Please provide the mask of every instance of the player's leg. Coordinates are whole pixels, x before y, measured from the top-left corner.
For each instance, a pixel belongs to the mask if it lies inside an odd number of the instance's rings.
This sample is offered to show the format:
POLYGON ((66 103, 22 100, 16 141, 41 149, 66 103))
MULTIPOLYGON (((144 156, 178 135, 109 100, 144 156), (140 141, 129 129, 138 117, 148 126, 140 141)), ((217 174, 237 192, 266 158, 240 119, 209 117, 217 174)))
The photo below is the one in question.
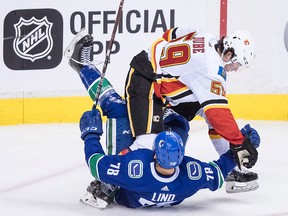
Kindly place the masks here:
MULTIPOLYGON (((107 116, 107 120, 106 127, 107 131, 106 135, 107 153, 112 154, 116 154, 120 153, 123 149, 129 147, 133 141, 133 140, 128 119, 126 103, 124 99, 117 93, 109 81, 105 77, 104 79, 101 91, 99 98, 98 103, 102 109, 103 115, 107 116)), ((98 70, 96 66, 92 64, 93 38, 91 35, 85 35, 81 30, 75 37, 69 45, 65 52, 69 52, 69 56, 67 53, 66 55, 69 59, 69 65, 78 73, 80 78, 82 82, 89 94, 90 98, 94 101, 96 92, 99 82, 101 75, 100 71, 98 70)))
POLYGON ((145 51, 142 51, 140 54, 136 55, 130 63, 131 67, 127 76, 125 86, 125 95, 127 103, 129 119, 132 132, 134 137, 141 135, 150 134, 157 134, 163 130, 163 104, 161 100, 155 96, 154 91, 154 76, 153 69, 145 51))
POLYGON ((87 205, 102 209, 105 208, 113 202, 113 198, 118 188, 109 184, 104 183, 96 180, 93 180, 87 188, 87 192, 85 194, 80 200, 82 203, 87 205))
POLYGON ((131 68, 129 74, 129 80, 127 80, 125 88, 126 92, 125 96, 126 98, 128 110, 129 118, 133 136, 135 137, 143 134, 152 133, 150 125, 152 124, 152 118, 151 114, 153 113, 153 92, 149 91, 153 88, 153 83, 145 79, 136 72, 134 68, 131 68))
MULTIPOLYGON (((117 154, 131 145, 133 141, 133 137, 131 136, 131 132, 127 113, 127 109, 125 101, 115 90, 107 79, 105 78, 103 83, 98 102, 103 112, 103 115, 107 116, 106 131, 106 148, 107 154, 117 154)), ((69 64, 80 76, 81 80, 89 94, 92 101, 94 101, 96 89, 97 89, 101 74, 94 64, 92 64, 92 47, 93 37, 89 35, 84 35, 83 32, 79 32, 69 45, 64 54, 69 58, 69 64)), ((84 196, 79 200, 83 203, 99 208, 104 208, 112 202, 112 194, 115 189, 112 185, 106 184, 95 180, 90 183, 84 196)))
MULTIPOLYGON (((89 94, 90 98, 94 101, 96 92, 100 79, 101 74, 99 70, 92 64, 93 56, 92 54, 93 50, 93 37, 90 35, 85 35, 83 31, 80 31, 74 38, 68 46, 65 52, 65 56, 69 58, 69 65, 78 73, 80 78, 82 82, 89 94)), ((104 79, 98 101, 104 115, 110 118, 123 117, 127 117, 126 103, 115 90, 108 80, 105 77, 104 79)))
MULTIPOLYGON (((118 118, 123 117, 128 118, 127 111, 126 103, 124 99, 117 93, 109 81, 105 78, 104 78, 98 102, 98 104, 101 108, 103 112, 103 115, 107 116, 109 118, 118 118)), ((80 73, 80 77, 82 81, 89 94, 90 98, 94 101, 96 92, 100 79, 101 74, 100 73, 98 69, 93 65, 88 65, 90 66, 85 66, 81 69, 80 73)))
POLYGON ((81 69, 84 65, 88 65, 90 64, 93 57, 92 53, 93 45, 92 47, 93 38, 92 36, 85 33, 85 29, 81 29, 75 36, 69 44, 67 48, 65 49, 64 56, 68 58, 69 60, 68 62, 71 67, 79 74, 81 69))
MULTIPOLYGON (((102 87, 98 102, 102 110, 104 116, 107 116, 106 127, 106 149, 108 154, 116 154, 120 153, 123 149, 128 148, 132 143, 134 139, 133 139, 128 118, 126 103, 124 99, 118 94, 107 79, 105 77, 102 87)), ((94 101, 95 94, 100 78, 100 73, 96 67, 90 65, 82 67, 80 74, 81 79, 87 90, 92 100, 94 101)))

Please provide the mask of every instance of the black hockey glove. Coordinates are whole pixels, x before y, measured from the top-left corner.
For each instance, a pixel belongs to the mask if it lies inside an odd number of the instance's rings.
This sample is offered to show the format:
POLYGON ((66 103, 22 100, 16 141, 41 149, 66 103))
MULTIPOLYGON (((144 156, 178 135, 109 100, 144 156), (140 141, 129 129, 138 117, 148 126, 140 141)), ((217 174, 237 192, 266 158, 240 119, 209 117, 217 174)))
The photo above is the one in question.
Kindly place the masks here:
POLYGON ((80 120, 79 126, 80 126, 81 135, 81 139, 84 140, 89 138, 90 137, 99 137, 103 134, 102 123, 101 115, 100 114, 99 110, 95 109, 90 110, 92 111, 88 111, 84 112, 80 120))
POLYGON ((253 145, 248 137, 246 137, 241 145, 234 145, 230 143, 230 148, 232 151, 234 155, 234 158, 240 170, 242 165, 247 168, 251 168, 256 164, 258 157, 258 153, 254 145, 253 145))

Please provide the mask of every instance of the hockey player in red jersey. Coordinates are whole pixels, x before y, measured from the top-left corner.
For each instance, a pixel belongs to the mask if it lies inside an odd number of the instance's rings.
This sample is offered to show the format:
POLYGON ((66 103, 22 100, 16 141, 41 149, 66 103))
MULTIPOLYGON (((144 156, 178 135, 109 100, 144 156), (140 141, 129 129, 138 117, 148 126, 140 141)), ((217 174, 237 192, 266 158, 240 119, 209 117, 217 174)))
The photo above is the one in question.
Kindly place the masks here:
MULTIPOLYGON (((197 29, 187 29, 175 28, 166 31, 160 39, 154 42, 148 50, 144 50, 133 58, 130 64, 131 67, 127 76, 126 82, 125 93, 129 115, 130 125, 136 140, 131 147, 136 149, 143 143, 141 139, 146 139, 154 140, 157 134, 163 130, 163 107, 169 108, 183 116, 190 121, 197 115, 204 117, 209 125, 209 135, 218 152, 222 154, 221 149, 232 149, 238 162, 238 167, 245 167, 250 168, 257 162, 257 152, 254 153, 245 148, 247 141, 240 131, 228 105, 228 101, 226 97, 226 84, 227 72, 249 67, 255 59, 254 46, 254 41, 251 35, 245 31, 237 31, 219 40, 213 35, 197 29), (249 165, 241 160, 243 155, 251 155, 249 165)), ((248 182, 256 180, 259 177, 254 172, 242 173, 239 169, 232 172, 229 179, 242 182, 248 182)), ((252 184, 235 190, 230 189, 236 185, 227 187, 227 192, 237 192, 253 190, 258 187, 257 181, 252 184)))

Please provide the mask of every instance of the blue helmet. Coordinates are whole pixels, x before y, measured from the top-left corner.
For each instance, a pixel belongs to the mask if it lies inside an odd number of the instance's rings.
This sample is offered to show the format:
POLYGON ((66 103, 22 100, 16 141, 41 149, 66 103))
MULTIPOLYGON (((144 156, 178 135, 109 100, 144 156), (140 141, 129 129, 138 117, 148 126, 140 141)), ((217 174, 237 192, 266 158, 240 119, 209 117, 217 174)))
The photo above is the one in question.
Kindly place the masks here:
POLYGON ((180 165, 183 159, 184 155, 184 150, 185 152, 183 141, 179 135, 175 132, 174 132, 170 130, 159 133, 155 139, 154 147, 156 158, 157 163, 163 168, 174 168, 180 165))

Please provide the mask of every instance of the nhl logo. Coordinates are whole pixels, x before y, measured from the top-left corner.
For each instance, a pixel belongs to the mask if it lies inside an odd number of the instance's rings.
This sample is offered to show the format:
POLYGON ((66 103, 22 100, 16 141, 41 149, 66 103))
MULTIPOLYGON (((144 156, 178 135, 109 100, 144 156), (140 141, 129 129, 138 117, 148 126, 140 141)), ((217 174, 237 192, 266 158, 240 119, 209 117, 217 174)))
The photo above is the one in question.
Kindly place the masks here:
POLYGON ((53 41, 51 33, 51 28, 52 30, 53 23, 49 22, 46 16, 39 20, 34 17, 28 20, 24 20, 21 16, 18 23, 14 24, 16 34, 15 38, 13 42, 13 47, 15 52, 20 58, 27 59, 33 62, 38 59, 43 58, 49 54, 53 47, 53 41))

